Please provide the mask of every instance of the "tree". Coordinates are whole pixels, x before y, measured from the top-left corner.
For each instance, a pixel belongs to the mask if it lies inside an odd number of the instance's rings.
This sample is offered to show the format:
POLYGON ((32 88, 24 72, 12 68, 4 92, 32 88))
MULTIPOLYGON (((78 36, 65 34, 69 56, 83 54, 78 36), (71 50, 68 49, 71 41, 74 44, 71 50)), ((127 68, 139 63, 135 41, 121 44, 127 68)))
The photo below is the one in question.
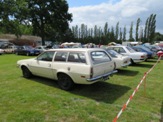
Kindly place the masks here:
POLYGON ((129 34, 129 40, 131 41, 135 40, 133 38, 133 22, 131 22, 131 24, 129 34))
POLYGON ((53 34, 56 34, 61 35, 67 31, 69 26, 68 23, 68 21, 72 21, 71 20, 72 15, 68 13, 68 5, 66 1, 64 0, 46 0, 46 2, 41 0, 29 0, 31 1, 27 1, 28 7, 28 15, 26 19, 26 20, 30 21, 33 27, 33 33, 41 37, 42 39, 42 45, 46 44, 45 43, 45 37, 50 34, 49 30, 50 31, 57 32, 53 34))
POLYGON ((136 28, 136 32, 135 39, 137 42, 139 38, 139 26, 141 21, 139 17, 137 20, 136 28))
POLYGON ((147 42, 147 41, 151 43, 153 43, 153 40, 155 32, 156 24, 156 19, 155 21, 156 17, 156 13, 155 15, 151 14, 150 17, 147 18, 144 32, 144 38, 145 40, 143 41, 147 42))
POLYGON ((119 22, 117 22, 116 27, 115 35, 115 39, 118 40, 119 34, 119 22))
POLYGON ((106 22, 104 26, 104 36, 106 36, 108 32, 108 23, 106 22))
POLYGON ((126 41, 126 26, 124 26, 123 33, 123 38, 122 36, 123 39, 121 40, 126 41))
POLYGON ((18 9, 17 8, 16 2, 12 0, 7 0, 5 1, 1 0, 0 3, 0 21, 1 19, 0 24, 2 29, 4 33, 14 33, 18 38, 21 34, 19 26, 19 21, 15 20, 14 16, 18 9))

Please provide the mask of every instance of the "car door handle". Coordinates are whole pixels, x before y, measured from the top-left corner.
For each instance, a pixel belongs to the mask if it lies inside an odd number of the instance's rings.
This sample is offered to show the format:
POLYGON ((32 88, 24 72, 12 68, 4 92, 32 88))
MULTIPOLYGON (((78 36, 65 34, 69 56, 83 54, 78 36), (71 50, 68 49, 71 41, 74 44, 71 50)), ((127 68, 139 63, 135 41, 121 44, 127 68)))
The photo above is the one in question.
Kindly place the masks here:
POLYGON ((51 67, 51 64, 48 64, 49 67, 51 67))

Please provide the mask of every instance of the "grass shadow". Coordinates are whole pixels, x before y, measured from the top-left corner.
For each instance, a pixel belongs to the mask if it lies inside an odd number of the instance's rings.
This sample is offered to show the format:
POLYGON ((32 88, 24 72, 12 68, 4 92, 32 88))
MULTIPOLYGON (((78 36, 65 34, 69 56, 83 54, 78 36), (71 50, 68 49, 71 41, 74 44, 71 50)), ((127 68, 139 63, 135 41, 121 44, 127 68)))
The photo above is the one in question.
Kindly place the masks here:
POLYGON ((71 93, 86 97, 87 97, 99 102, 103 102, 112 104, 113 103, 119 98, 125 94, 125 93, 131 89, 130 87, 118 85, 112 84, 105 82, 99 82, 95 83, 91 85, 76 85, 76 86, 75 90, 71 91, 71 93))
POLYGON ((160 119, 160 122, 163 122, 163 100, 162 102, 160 113, 161 117, 160 119))
POLYGON ((58 81, 54 80, 42 77, 36 76, 34 76, 29 80, 33 81, 43 84, 53 87, 58 87, 57 82, 58 81))
POLYGON ((134 76, 138 74, 140 72, 131 70, 122 69, 118 69, 118 71, 117 75, 131 76, 134 76))
MULTIPOLYGON (((82 96, 87 97, 96 101, 108 103, 114 103, 114 101, 115 101, 122 96, 129 90, 131 89, 130 87, 118 85, 112 84, 105 82, 99 82, 89 85, 82 85, 76 84, 74 89, 70 91, 66 91, 73 94, 82 96)), ((56 80, 53 80, 40 77, 35 76, 30 80, 33 81, 43 84, 53 87, 60 89, 59 88, 57 84, 56 80)))
POLYGON ((141 67, 146 68, 150 68, 154 65, 152 64, 145 64, 139 63, 137 64, 131 65, 131 67, 141 67))

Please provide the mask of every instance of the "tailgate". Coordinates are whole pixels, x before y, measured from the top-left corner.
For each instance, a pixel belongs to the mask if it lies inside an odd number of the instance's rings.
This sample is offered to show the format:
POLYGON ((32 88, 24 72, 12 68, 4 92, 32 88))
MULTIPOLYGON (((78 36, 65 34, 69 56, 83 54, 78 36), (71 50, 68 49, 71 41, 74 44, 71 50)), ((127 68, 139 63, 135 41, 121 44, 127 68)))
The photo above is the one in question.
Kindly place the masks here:
POLYGON ((104 75, 114 70, 114 63, 115 62, 111 61, 109 62, 108 62, 97 64, 93 66, 93 77, 98 77, 96 76, 104 75))

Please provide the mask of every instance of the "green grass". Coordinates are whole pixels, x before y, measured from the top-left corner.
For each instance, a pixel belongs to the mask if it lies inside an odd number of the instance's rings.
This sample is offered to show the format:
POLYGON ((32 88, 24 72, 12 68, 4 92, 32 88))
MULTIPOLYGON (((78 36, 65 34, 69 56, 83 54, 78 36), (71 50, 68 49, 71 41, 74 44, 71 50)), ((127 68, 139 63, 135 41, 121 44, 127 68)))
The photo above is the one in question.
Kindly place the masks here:
MULTIPOLYGON (((92 85, 77 85, 73 91, 64 91, 58 88, 56 81, 38 77, 34 77, 31 79, 26 79, 22 77, 21 70, 16 67, 16 62, 21 59, 31 58, 33 57, 21 56, 17 56, 12 54, 0 55, 0 122, 67 122, 111 122, 116 116, 128 99, 135 89, 145 73, 151 68, 156 61, 156 59, 150 60, 127 68, 123 68, 115 75, 105 82, 99 82, 92 85)), ((163 122, 163 59, 156 66, 149 74, 146 79, 146 93, 144 87, 144 82, 140 87, 138 91, 118 120, 120 122, 160 122, 161 118, 163 122)))

